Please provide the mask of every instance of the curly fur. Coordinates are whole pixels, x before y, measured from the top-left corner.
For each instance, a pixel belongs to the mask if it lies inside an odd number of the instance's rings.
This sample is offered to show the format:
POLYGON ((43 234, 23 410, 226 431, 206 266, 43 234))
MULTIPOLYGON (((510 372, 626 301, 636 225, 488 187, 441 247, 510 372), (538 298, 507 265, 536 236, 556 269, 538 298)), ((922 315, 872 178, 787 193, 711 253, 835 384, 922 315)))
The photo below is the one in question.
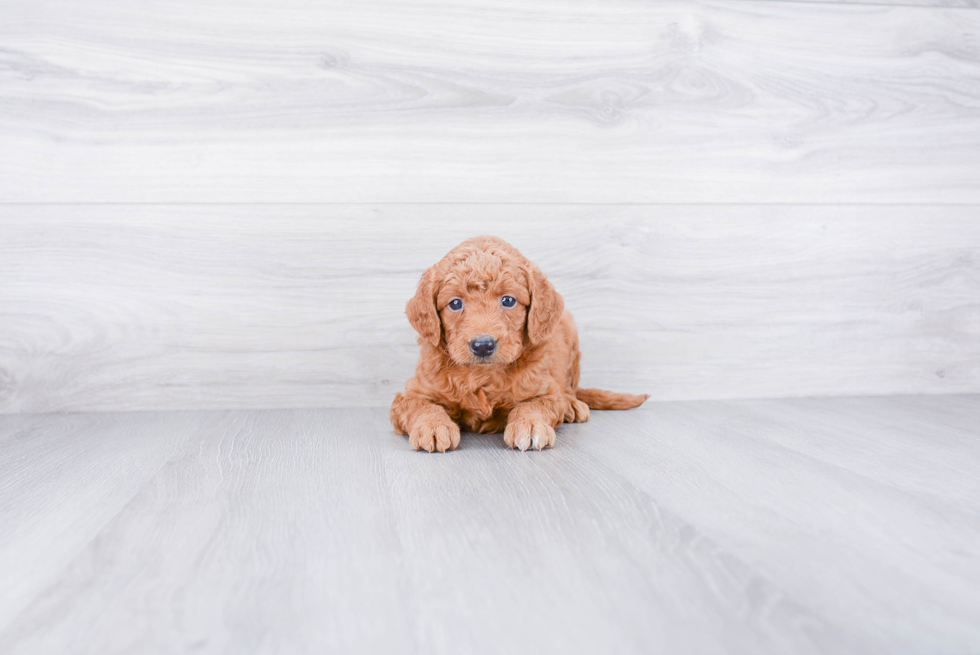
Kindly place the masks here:
POLYGON ((421 352, 415 376, 407 381, 405 392, 397 394, 391 408, 391 421, 396 431, 408 435, 413 448, 441 452, 456 448, 460 439, 460 426, 481 433, 504 433, 504 443, 513 448, 543 448, 555 445, 555 428, 564 422, 588 421, 590 409, 626 409, 640 405, 649 397, 578 388, 580 355, 576 328, 562 298, 540 270, 514 248, 495 236, 480 236, 463 242, 422 274, 415 296, 407 304, 406 315, 419 336, 421 352), (469 341, 477 335, 490 335, 497 339, 497 350, 484 361, 470 353, 469 341), (447 305, 454 297, 464 300, 463 310, 454 313, 447 305), (512 295, 518 303, 510 309, 499 304, 502 295, 512 295))

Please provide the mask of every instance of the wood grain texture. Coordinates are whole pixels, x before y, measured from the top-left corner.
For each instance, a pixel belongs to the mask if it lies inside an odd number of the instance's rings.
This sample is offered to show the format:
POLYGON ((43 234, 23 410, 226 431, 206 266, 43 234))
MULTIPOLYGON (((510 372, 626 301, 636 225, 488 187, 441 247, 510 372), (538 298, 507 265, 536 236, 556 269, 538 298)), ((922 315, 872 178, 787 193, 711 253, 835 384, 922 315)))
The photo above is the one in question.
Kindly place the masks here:
POLYGON ((980 192, 980 13, 972 9, 782 2, 587 0, 572 2, 411 1, 203 3, 169 0, 134 8, 113 0, 14 0, 6 2, 0 32, 0 202, 498 202, 979 203, 980 192))
POLYGON ((766 0, 776 2, 801 2, 835 4, 857 4, 878 5, 931 7, 942 8, 946 7, 951 8, 980 8, 980 0, 766 0))
POLYGON ((448 206, 291 206, 77 206, 5 206, 0 212, 0 412, 21 412, 248 407, 385 406, 413 371, 418 350, 403 311, 422 271, 463 238, 492 231, 516 244, 551 277, 578 322, 583 350, 583 384, 671 399, 980 391, 980 226, 977 207, 663 206, 448 206))
POLYGON ((416 453, 390 429, 384 410, 296 410, 3 416, 0 425, 0 653, 281 653, 320 652, 451 653, 550 652, 819 653, 974 652, 980 648, 980 475, 980 396, 656 403, 631 412, 596 412, 589 424, 563 426, 555 450, 529 454, 506 450, 498 435, 464 435, 460 450, 443 456, 416 453))

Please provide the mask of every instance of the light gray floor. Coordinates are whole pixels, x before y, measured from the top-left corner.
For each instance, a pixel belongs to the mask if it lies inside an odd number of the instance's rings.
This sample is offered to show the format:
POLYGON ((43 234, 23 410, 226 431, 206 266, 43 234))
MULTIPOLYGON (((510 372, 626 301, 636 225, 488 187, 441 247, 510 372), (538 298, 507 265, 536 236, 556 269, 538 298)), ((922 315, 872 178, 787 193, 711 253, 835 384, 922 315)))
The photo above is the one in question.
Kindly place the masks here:
POLYGON ((389 427, 384 409, 181 412, 1 416, 0 429, 0 653, 502 652, 966 653, 980 651, 980 398, 972 396, 654 403, 630 412, 596 412, 590 423, 561 428, 556 449, 539 453, 509 452, 497 436, 465 435, 460 451, 445 455, 416 454, 389 427))

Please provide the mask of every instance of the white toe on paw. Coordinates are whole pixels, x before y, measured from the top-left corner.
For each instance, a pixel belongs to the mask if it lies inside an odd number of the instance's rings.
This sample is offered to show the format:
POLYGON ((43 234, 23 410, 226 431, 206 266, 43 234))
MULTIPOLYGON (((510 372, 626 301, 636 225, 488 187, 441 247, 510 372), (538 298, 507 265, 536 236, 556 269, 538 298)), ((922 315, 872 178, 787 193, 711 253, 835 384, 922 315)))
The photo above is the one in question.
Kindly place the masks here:
POLYGON ((553 446, 556 439, 555 429, 546 423, 536 424, 532 434, 532 442, 534 447, 539 450, 553 446))
POLYGON ((515 446, 522 451, 526 451, 530 447, 531 443, 531 435, 525 432, 518 435, 515 441, 515 446))
POLYGON ((521 421, 514 424, 509 424, 505 431, 505 442, 508 446, 525 451, 532 447, 539 450, 552 446, 555 441, 555 433, 553 428, 545 422, 539 422, 521 421))

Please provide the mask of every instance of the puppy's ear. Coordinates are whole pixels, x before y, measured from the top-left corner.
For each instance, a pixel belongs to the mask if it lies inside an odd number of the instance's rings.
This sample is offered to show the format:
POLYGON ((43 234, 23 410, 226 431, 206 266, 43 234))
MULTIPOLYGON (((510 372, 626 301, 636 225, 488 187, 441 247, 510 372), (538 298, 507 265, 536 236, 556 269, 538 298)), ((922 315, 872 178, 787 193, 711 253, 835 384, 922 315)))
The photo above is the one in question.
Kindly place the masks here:
POLYGON ((406 313, 410 323, 420 336, 419 342, 438 346, 442 337, 442 327, 436 304, 436 295, 437 291, 435 287, 433 269, 429 268, 423 274, 418 284, 416 295, 406 304, 406 313))
POLYGON ((563 298, 554 288, 537 266, 529 262, 526 268, 529 287, 530 303, 527 320, 527 334, 529 342, 533 345, 543 342, 550 336, 558 325, 564 310, 563 298))

